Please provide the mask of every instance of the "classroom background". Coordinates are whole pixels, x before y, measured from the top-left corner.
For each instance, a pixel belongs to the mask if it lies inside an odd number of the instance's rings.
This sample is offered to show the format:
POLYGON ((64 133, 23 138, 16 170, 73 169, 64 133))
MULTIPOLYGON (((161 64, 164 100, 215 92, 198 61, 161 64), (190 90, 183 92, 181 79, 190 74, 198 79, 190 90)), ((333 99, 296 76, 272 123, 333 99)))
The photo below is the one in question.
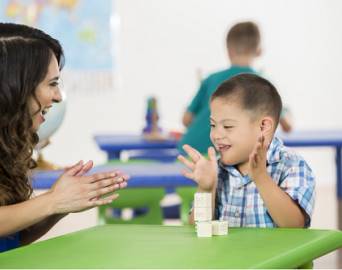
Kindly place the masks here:
MULTIPOLYGON (((67 166, 81 159, 92 160, 99 165, 106 161, 105 153, 99 150, 93 138, 96 133, 140 133, 145 124, 146 99, 152 95, 157 97, 160 125, 165 130, 182 130, 181 118, 186 107, 199 86, 199 78, 229 65, 224 41, 227 30, 236 22, 251 20, 259 25, 261 32, 262 55, 254 65, 255 69, 273 82, 281 94, 283 101, 291 110, 295 130, 337 130, 342 128, 342 78, 341 74, 342 50, 341 16, 342 2, 338 0, 325 1, 321 0, 282 1, 262 0, 255 1, 207 0, 112 0, 111 25, 110 31, 113 62, 110 87, 100 83, 92 89, 82 90, 82 75, 74 79, 68 69, 68 59, 66 59, 66 67, 62 74, 63 88, 67 96, 67 111, 63 124, 51 139, 51 143, 43 152, 46 159, 61 166, 67 166)), ((312 227, 332 229, 337 229, 337 212, 335 162, 334 150, 330 148, 298 148, 298 152, 308 161, 315 173, 317 181, 317 201, 312 227)), ((83 213, 71 215, 61 222, 42 239, 96 225, 97 215, 95 209, 83 213)), ((336 252, 322 258, 318 262, 317 267, 338 267, 336 252)), ((90 5, 97 2, 89 1, 90 5)))
MULTIPOLYGON (((74 82, 69 89, 67 77, 63 82, 68 99, 67 110, 64 123, 52 139, 51 145, 44 150, 45 157, 61 165, 70 164, 81 158, 92 159, 97 163, 105 162, 105 154, 99 151, 93 139, 93 135, 100 132, 137 133, 141 131, 145 123, 146 99, 152 95, 157 96, 161 127, 167 130, 174 129, 182 129, 181 118, 186 107, 199 86, 198 72, 204 77, 210 73, 229 65, 224 42, 226 32, 236 21, 253 20, 261 27, 263 54, 255 64, 255 68, 260 71, 276 85, 280 92, 284 102, 292 111, 295 129, 338 129, 342 127, 341 114, 342 114, 340 85, 342 81, 340 66, 342 62, 342 38, 339 27, 341 20, 339 12, 342 6, 341 1, 250 1, 204 0, 170 1, 146 0, 142 1, 126 0, 115 0, 112 6, 115 15, 116 33, 111 33, 116 37, 114 58, 113 89, 97 89, 82 92, 74 82)), ((302 153, 311 163, 320 182, 334 183, 333 152, 326 149, 312 151, 305 148, 302 153)), ((81 77, 78 86, 83 86, 81 77)))

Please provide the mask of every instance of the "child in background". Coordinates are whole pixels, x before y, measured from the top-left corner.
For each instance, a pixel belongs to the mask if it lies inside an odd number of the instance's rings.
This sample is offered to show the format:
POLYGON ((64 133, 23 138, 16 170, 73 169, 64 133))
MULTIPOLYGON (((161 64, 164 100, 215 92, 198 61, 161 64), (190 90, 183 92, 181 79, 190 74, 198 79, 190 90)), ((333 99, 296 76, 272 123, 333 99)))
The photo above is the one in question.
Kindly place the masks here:
MULTIPOLYGON (((274 134, 278 124, 282 107, 282 101, 275 87, 268 81, 253 74, 240 74, 221 84, 211 97, 210 106, 211 113, 210 118, 211 128, 210 137, 216 149, 220 153, 220 158, 217 163, 214 147, 208 147, 208 160, 198 151, 187 144, 182 147, 189 156, 192 160, 188 160, 181 155, 177 158, 191 170, 183 174, 198 183, 198 192, 212 192, 214 219, 228 220, 229 226, 234 227, 309 227, 313 210, 315 182, 313 174, 307 163, 299 156, 289 151, 274 134)), ((194 222, 193 210, 190 215, 190 223, 194 222)))
MULTIPOLYGON (((222 82, 236 75, 243 73, 256 73, 251 67, 255 59, 261 55, 260 40, 260 33, 257 25, 252 22, 242 22, 233 26, 228 33, 226 39, 226 46, 231 65, 229 68, 212 74, 203 80, 199 89, 183 116, 183 125, 188 128, 177 146, 182 154, 182 145, 189 144, 200 152, 205 153, 208 147, 212 145, 209 136, 210 131, 209 120, 210 111, 209 108, 209 101, 212 94, 222 82)), ((291 125, 287 118, 280 117, 280 123, 284 131, 287 132, 291 130, 291 125)))

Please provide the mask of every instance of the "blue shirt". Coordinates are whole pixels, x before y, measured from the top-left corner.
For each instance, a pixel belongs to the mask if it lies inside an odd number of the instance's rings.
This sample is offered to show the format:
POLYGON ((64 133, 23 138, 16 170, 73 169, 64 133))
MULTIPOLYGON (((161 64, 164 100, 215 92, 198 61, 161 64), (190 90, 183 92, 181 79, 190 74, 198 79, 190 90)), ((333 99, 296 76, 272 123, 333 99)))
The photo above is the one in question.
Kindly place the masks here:
POLYGON ((11 249, 16 248, 20 246, 19 232, 16 233, 5 237, 0 237, 0 252, 3 252, 11 249))
MULTIPOLYGON (((248 175, 244 176, 233 166, 225 166, 219 162, 219 173, 216 197, 216 203, 215 214, 217 219, 228 220, 229 227, 277 227, 269 213, 259 192, 254 182, 250 179, 248 175)), ((267 171, 275 183, 296 202, 306 215, 305 226, 309 228, 314 205, 315 193, 315 180, 311 169, 302 157, 292 152, 284 146, 281 140, 275 137, 271 143, 267 153, 267 171)))

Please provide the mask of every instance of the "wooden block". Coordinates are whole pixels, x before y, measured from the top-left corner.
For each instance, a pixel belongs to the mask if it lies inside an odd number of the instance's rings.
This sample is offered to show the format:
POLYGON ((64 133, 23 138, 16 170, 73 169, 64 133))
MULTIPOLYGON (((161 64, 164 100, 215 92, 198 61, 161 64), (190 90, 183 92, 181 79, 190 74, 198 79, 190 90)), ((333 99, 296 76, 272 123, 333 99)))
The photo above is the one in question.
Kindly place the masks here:
POLYGON ((197 208, 197 207, 202 208, 211 208, 212 206, 212 194, 210 193, 202 193, 197 192, 194 196, 194 207, 197 208))
POLYGON ((208 221, 204 222, 197 222, 196 225, 197 236, 200 237, 212 237, 212 226, 211 221, 208 221))
POLYGON ((228 233, 228 221, 222 221, 214 220, 216 221, 212 221, 212 234, 215 235, 227 235, 228 233))
POLYGON ((212 219, 212 208, 201 208, 195 207, 194 210, 194 220, 197 221, 211 221, 212 219))

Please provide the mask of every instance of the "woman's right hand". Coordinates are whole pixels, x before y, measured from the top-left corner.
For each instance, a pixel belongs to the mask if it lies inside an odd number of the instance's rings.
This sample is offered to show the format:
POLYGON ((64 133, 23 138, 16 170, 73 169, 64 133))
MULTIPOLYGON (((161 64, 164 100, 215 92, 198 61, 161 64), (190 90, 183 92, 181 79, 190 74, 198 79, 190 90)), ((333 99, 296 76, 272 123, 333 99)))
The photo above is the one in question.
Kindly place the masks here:
MULTIPOLYGON (((82 162, 79 163, 66 170, 53 186, 49 192, 52 205, 52 213, 57 214, 75 212, 79 212, 90 208, 110 203, 114 200, 118 198, 119 194, 109 194, 119 189, 126 187, 127 185, 128 176, 124 175, 117 171, 102 173, 98 173, 85 176, 83 174, 84 170, 84 166, 82 162), (102 196, 109 195, 106 197, 102 196)), ((84 171, 87 171, 91 168, 88 168, 84 171)))

